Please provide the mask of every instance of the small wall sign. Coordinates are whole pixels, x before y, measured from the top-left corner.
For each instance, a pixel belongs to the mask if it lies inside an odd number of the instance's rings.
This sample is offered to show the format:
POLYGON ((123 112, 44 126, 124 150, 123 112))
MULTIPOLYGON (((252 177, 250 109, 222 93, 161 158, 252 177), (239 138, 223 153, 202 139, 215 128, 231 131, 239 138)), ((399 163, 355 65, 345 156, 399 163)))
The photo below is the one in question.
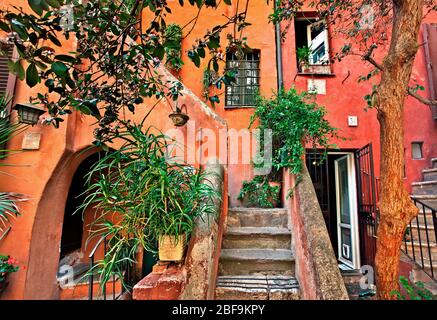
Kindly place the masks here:
POLYGON ((25 150, 39 150, 40 146, 41 137, 41 133, 37 132, 26 132, 25 131, 24 136, 22 143, 22 149, 25 150))

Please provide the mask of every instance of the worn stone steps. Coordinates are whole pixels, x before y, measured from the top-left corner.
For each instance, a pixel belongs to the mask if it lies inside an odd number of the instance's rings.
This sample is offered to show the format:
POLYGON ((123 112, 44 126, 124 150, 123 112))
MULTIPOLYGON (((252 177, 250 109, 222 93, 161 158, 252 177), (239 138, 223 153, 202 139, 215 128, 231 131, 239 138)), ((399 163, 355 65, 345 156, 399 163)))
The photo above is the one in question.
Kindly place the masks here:
POLYGON ((277 227, 288 228, 288 214, 286 209, 277 209, 279 208, 272 209, 250 208, 232 208, 228 210, 227 223, 227 228, 242 227, 277 227))
MULTIPOLYGON (((437 209, 437 189, 435 193, 435 194, 428 195, 418 194, 413 193, 412 198, 419 200, 425 204, 429 206, 434 209, 437 209)), ((419 210, 420 208, 420 204, 418 204, 419 210)))
POLYGON ((234 275, 257 274, 271 274, 294 275, 294 257, 291 250, 281 249, 222 249, 219 264, 219 275, 234 275))
POLYGON ((289 229, 281 227, 241 227, 237 228, 228 228, 227 229, 224 235, 222 246, 223 249, 251 249, 291 249, 291 232, 289 229))
POLYGON ((430 181, 426 181, 416 182, 412 183, 412 190, 414 195, 433 195, 437 194, 437 180, 432 180, 430 181))
POLYGON ((427 240, 428 238, 430 242, 436 242, 435 230, 432 224, 428 224, 425 228, 425 224, 417 224, 417 222, 412 222, 411 225, 410 237, 411 237, 415 240, 413 241, 417 241, 420 239, 422 242, 427 240))
MULTIPOLYGON (((424 259, 430 259, 430 256, 429 252, 431 253, 431 258, 433 259, 433 263, 435 260, 437 266, 437 246, 435 242, 430 242, 428 246, 428 243, 424 240, 422 240, 422 252, 424 259), (429 251, 428 250, 429 247, 429 251)), ((406 241, 408 242, 402 244, 402 248, 408 255, 413 256, 413 247, 416 258, 416 260, 421 258, 420 244, 416 241, 410 242, 412 241, 406 241)))
POLYGON ((299 286, 297 280, 293 276, 273 275, 234 275, 230 276, 219 276, 218 278, 216 290, 216 299, 219 300, 298 300, 300 296, 299 286))
POLYGON ((428 169, 422 170, 423 176, 424 181, 433 181, 437 180, 437 168, 431 168, 433 169, 428 169))
POLYGON ((216 288, 216 299, 239 300, 243 299, 252 300, 295 300, 300 298, 299 286, 294 274, 294 256, 290 246, 292 238, 287 209, 237 208, 231 208, 228 212, 225 229, 223 236, 221 253, 219 261, 219 275, 216 288))

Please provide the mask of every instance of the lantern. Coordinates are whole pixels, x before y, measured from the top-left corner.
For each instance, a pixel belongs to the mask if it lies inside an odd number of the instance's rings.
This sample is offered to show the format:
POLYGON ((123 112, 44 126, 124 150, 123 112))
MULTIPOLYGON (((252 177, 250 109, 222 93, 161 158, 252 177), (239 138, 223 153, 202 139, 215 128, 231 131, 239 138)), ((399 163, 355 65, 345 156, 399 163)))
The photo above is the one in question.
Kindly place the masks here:
POLYGON ((14 109, 18 111, 19 121, 21 123, 33 125, 37 124, 40 116, 45 112, 44 108, 37 105, 32 104, 28 103, 25 103, 21 104, 15 104, 14 109))

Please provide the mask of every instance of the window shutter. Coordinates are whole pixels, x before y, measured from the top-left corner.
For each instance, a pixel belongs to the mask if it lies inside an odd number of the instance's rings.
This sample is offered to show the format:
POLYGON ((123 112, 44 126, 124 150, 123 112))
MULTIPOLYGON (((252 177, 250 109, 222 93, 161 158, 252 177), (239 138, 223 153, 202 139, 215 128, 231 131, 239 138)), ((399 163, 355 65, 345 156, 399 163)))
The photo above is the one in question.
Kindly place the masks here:
MULTIPOLYGON (((431 100, 437 100, 437 24, 425 24, 424 26, 423 33, 425 45, 425 54, 427 70, 428 74, 428 78, 430 97, 431 100)), ((437 121, 437 105, 432 106, 433 118, 437 121)))
MULTIPOLYGON (((4 55, 0 55, 0 96, 12 96, 14 92, 15 86, 16 76, 9 72, 8 65, 8 60, 16 58, 14 51, 14 46, 8 46, 5 48, 1 48, 8 54, 4 55)), ((6 110, 0 110, 0 126, 7 126, 9 122, 9 117, 11 105, 9 105, 6 110)), ((0 146, 0 154, 5 158, 6 143, 2 143, 0 146)))

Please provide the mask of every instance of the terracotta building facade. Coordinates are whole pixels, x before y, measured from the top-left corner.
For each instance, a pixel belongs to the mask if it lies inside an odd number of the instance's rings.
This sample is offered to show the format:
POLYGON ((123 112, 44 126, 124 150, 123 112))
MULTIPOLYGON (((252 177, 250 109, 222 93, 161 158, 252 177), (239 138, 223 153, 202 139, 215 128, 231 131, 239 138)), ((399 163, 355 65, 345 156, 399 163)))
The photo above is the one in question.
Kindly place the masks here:
MULTIPOLYGON (((350 56, 340 62, 329 63, 331 53, 341 48, 344 40, 335 37, 331 25, 320 29, 320 22, 308 7, 290 23, 286 37, 277 49, 275 37, 275 26, 267 20, 272 8, 272 2, 257 0, 249 3, 248 20, 252 25, 245 30, 244 35, 252 52, 245 57, 249 70, 242 82, 243 94, 234 87, 217 91, 221 101, 213 107, 204 99, 203 72, 206 66, 203 61, 199 68, 195 67, 186 54, 195 40, 211 27, 211 22, 220 23, 224 15, 230 16, 236 9, 234 4, 217 10, 205 9, 199 20, 182 44, 184 65, 180 71, 171 73, 162 66, 158 70, 164 78, 181 80, 185 88, 181 103, 186 105, 190 120, 189 125, 181 129, 184 136, 188 137, 191 129, 199 136, 199 128, 208 129, 219 135, 220 131, 237 133, 248 128, 253 110, 252 92, 259 88, 261 95, 270 96, 278 89, 278 48, 281 53, 283 86, 287 89, 294 87, 299 91, 316 91, 316 102, 327 109, 327 118, 345 140, 332 141, 339 148, 330 150, 327 161, 322 165, 317 164, 318 154, 308 149, 306 162, 320 205, 334 252, 340 264, 355 270, 368 263, 364 254, 359 224, 360 205, 365 201, 365 192, 378 192, 378 185, 380 150, 379 126, 375 110, 368 109, 364 96, 371 92, 371 84, 357 81, 359 77, 368 73, 373 68, 358 57, 350 56), (319 50, 310 57, 313 68, 303 69, 299 65, 296 52, 301 45, 316 46, 319 50), (348 194, 346 201, 351 207, 351 218, 346 225, 340 225, 337 220, 339 193, 348 194), (370 191, 364 189, 363 173, 370 175, 370 191), (319 27, 316 32, 312 32, 315 25, 319 27)), ((3 162, 15 165, 2 168, 5 173, 0 175, 0 190, 24 194, 28 200, 18 203, 22 216, 14 222, 10 233, 0 243, 0 253, 12 255, 19 261, 20 271, 10 276, 10 284, 1 299, 67 299, 75 296, 59 287, 56 277, 60 261, 69 232, 71 245, 81 253, 80 259, 86 262, 92 246, 85 248, 86 231, 73 233, 85 227, 93 213, 85 214, 84 222, 68 218, 76 195, 80 194, 83 175, 93 162, 98 149, 91 148, 93 139, 93 119, 73 111, 58 129, 40 124, 31 127, 11 140, 7 149, 22 149, 26 138, 37 144, 7 158, 3 162), (77 224, 70 231, 66 224, 77 224)), ((429 169, 437 155, 437 117, 433 109, 408 96, 405 105, 405 186, 412 193, 415 182, 421 182, 423 170, 429 169)), ((437 13, 429 13, 423 21, 419 42, 428 44, 420 47, 414 63, 413 79, 424 86, 423 96, 435 98, 437 75, 430 65, 437 64, 437 13)), ((205 159, 218 157, 226 164, 227 176, 225 189, 230 208, 243 207, 237 198, 243 181, 254 177, 251 163, 228 163, 226 150, 220 155, 218 151, 223 146, 217 145, 216 152, 203 153, 205 159)), ((3 92, 13 94, 13 104, 29 102, 29 97, 45 89, 41 85, 31 89, 10 74, 7 81, 1 82, 3 92)), ((174 128, 168 116, 171 110, 163 101, 152 113, 147 122, 165 132, 174 128)), ((183 26, 196 14, 196 9, 188 6, 178 12, 178 0, 168 0, 175 8, 168 20, 183 26)), ((151 107, 146 101, 130 119, 139 122, 151 107)), ((62 39, 64 52, 74 51, 76 41, 62 39)), ((201 136, 194 143, 194 148, 200 148, 207 138, 201 136)), ((2 1, 3 7, 17 3, 12 0, 2 1)), ((375 205, 377 195, 373 194, 369 201, 375 205)), ((226 48, 226 37, 222 36, 222 45, 226 48)), ((227 63, 232 64, 232 57, 227 55, 227 63)), ((16 111, 12 111, 11 118, 17 119, 16 111)), ((26 11, 27 1, 21 1, 26 11)), ((4 59, 0 68, 4 72, 4 59)), ((240 149, 239 157, 245 156, 240 149)))

